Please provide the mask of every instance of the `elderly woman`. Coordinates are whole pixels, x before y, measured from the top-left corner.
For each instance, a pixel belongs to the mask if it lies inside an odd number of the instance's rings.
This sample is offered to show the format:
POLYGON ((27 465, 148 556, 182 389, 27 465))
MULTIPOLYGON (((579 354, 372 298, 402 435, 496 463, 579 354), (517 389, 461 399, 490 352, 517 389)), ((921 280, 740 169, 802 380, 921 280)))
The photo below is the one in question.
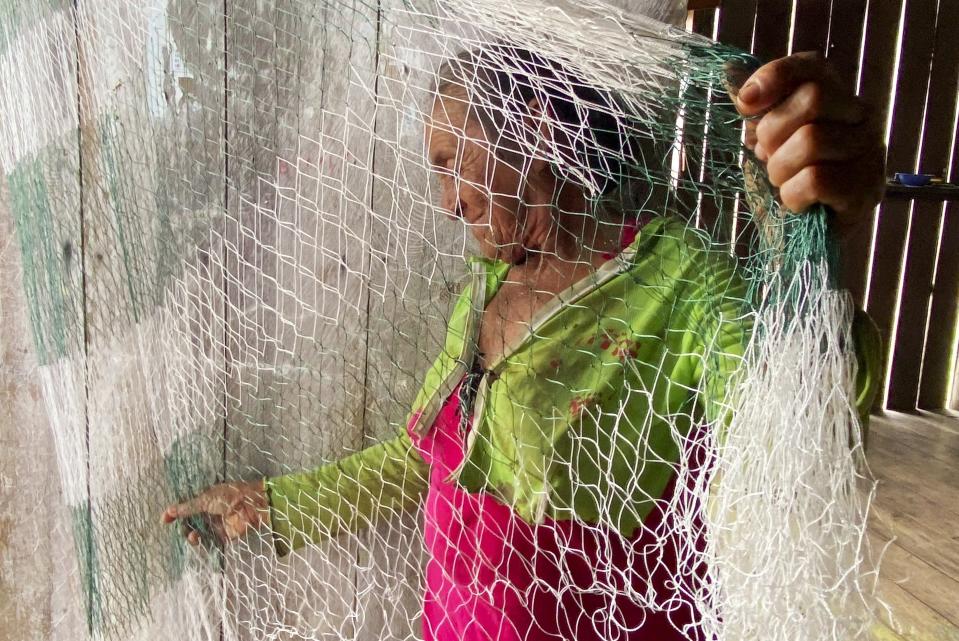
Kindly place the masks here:
MULTIPOLYGON (((551 83, 524 83, 493 69, 490 50, 465 53, 443 67, 425 132, 430 162, 439 177, 443 209, 469 226, 484 256, 469 260, 473 279, 453 308, 444 350, 428 372, 405 429, 397 437, 315 470, 257 481, 221 484, 164 512, 165 523, 202 515, 222 542, 266 525, 271 529, 278 554, 416 506, 425 493, 424 539, 429 554, 422 628, 426 639, 682 639, 691 636, 697 613, 673 582, 679 574, 700 572, 663 533, 670 529, 667 502, 676 490, 681 441, 695 442, 696 424, 722 420, 724 387, 745 345, 748 326, 738 311, 745 290, 728 255, 711 251, 677 219, 614 211, 608 197, 598 217, 595 194, 617 193, 615 159, 580 152, 580 172, 555 166, 531 150, 551 146, 577 154, 570 130, 616 131, 612 116, 577 107, 551 83), (687 416, 667 426, 665 417, 687 416)), ((883 143, 860 100, 838 84, 828 67, 815 56, 799 54, 767 64, 751 76, 735 98, 738 110, 751 119, 746 138, 787 208, 798 212, 817 202, 829 205, 844 228, 864 218, 883 194, 883 143)), ((548 80, 565 71, 531 52, 514 52, 520 72, 548 80)), ((199 544, 202 534, 183 523, 189 542, 199 544)), ((590 88, 578 88, 581 104, 591 103, 590 88)))

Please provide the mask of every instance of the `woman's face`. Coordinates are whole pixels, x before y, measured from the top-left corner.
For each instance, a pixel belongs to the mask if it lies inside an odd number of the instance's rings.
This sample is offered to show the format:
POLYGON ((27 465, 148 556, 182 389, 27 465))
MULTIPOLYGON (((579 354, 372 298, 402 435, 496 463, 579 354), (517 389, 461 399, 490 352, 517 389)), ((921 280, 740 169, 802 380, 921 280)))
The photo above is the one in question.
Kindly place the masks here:
POLYGON ((468 118, 468 105, 463 101, 443 96, 435 100, 425 132, 428 157, 432 170, 438 177, 442 208, 453 218, 460 218, 466 223, 477 240, 484 255, 514 263, 522 262, 525 256, 524 231, 527 209, 522 198, 526 182, 520 170, 497 158, 480 125, 475 118, 468 118))

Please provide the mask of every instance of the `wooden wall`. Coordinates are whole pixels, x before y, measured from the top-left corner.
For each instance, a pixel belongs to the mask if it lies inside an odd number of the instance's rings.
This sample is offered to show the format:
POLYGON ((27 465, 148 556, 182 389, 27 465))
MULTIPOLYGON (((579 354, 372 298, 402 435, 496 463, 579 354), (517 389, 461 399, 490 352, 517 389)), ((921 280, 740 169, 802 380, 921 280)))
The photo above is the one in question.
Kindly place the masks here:
MULTIPOLYGON (((49 639, 56 613, 51 606, 52 584, 57 578, 57 568, 48 553, 59 545, 71 545, 71 541, 63 539, 53 514, 42 509, 46 505, 56 504, 60 499, 56 490, 57 484, 49 481, 57 475, 53 440, 42 401, 39 381, 36 376, 36 360, 21 277, 19 248, 13 237, 13 222, 0 208, 0 305, 0 465, 0 641, 45 641, 49 639)), ((0 184, 0 202, 6 189, 0 184)))
MULTIPOLYGON (((935 173, 952 182, 959 180, 959 149, 956 145, 956 120, 959 73, 959 49, 956 45, 956 27, 959 23, 959 0, 726 0, 696 3, 708 7, 691 12, 691 27, 697 32, 753 52, 765 60, 799 51, 819 50, 834 64, 844 81, 877 108, 882 122, 888 122, 887 172, 935 173)), ((959 408, 956 369, 959 322, 959 205, 955 191, 949 200, 936 190, 911 191, 892 188, 871 218, 848 242, 843 257, 843 279, 859 306, 864 307, 879 326, 887 348, 887 390, 877 400, 877 406, 901 410, 959 408)))

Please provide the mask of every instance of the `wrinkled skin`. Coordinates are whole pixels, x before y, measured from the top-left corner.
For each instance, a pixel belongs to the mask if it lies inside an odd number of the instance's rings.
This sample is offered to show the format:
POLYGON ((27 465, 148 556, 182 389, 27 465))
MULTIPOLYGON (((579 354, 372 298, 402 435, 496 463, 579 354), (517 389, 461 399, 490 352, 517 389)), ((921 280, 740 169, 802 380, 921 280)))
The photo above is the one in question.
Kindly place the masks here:
MULTIPOLYGON (((589 258, 588 251, 601 244, 603 251, 610 249, 615 241, 613 223, 602 226, 586 215, 586 202, 582 188, 570 183, 560 183, 545 160, 540 158, 528 159, 518 168, 496 154, 479 123, 468 116, 466 106, 459 96, 438 98, 434 103, 425 128, 426 145, 430 164, 440 183, 440 206, 452 217, 462 219, 476 239, 483 255, 520 265, 533 256, 538 260, 551 256, 573 261, 589 258)), ((530 136, 549 136, 545 125, 538 121, 543 111, 535 99, 529 106, 534 117, 524 119, 525 128, 530 136)))
MULTIPOLYGON (((461 100, 437 98, 427 121, 426 138, 429 160, 440 182, 440 205, 450 216, 467 224, 484 255, 514 263, 509 279, 488 305, 480 330, 479 348, 484 366, 495 360, 514 336, 523 330, 534 312, 557 293, 602 263, 601 255, 618 247, 619 219, 603 226, 584 214, 586 207, 583 192, 571 184, 560 185, 545 160, 532 160, 519 169, 495 156, 479 124, 468 118, 461 100)), ((780 201, 791 211, 801 211, 820 201, 836 212, 833 223, 841 234, 866 220, 885 191, 885 151, 880 128, 867 105, 839 83, 833 70, 818 55, 803 53, 774 61, 758 69, 738 90, 734 102, 742 115, 755 118, 747 125, 746 144, 766 166, 772 184, 779 188, 780 201)), ((169 506, 162 515, 163 523, 181 522, 181 530, 192 545, 200 544, 202 535, 185 524, 188 517, 201 516, 220 542, 230 541, 269 524, 269 508, 262 481, 225 483, 213 486, 187 502, 169 506)), ((535 101, 529 105, 533 117, 523 124, 531 135, 548 136, 548 131, 535 116, 543 111, 535 101)))

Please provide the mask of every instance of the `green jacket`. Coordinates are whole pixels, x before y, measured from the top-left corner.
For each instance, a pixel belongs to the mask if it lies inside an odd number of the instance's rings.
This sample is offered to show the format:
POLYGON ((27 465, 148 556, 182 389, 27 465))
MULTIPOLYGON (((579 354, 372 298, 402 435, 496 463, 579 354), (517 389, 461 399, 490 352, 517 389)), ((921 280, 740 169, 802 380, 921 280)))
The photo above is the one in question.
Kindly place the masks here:
MULTIPOLYGON (((451 478, 469 492, 490 492, 530 523, 546 517, 608 523, 629 537, 667 487, 680 454, 677 443, 696 423, 727 423, 726 389, 741 364, 751 326, 745 286, 729 254, 708 248, 708 241, 679 219, 657 218, 642 228, 632 244, 595 273, 568 288, 536 313, 527 330, 484 375, 477 396, 464 461, 451 478)), ((314 470, 267 479, 275 544, 279 554, 343 530, 352 531, 416 505, 427 486, 428 470, 404 429, 391 439, 314 470)), ((484 308, 506 278, 511 265, 501 261, 470 258, 471 281, 453 307, 443 351, 428 370, 408 418, 409 429, 420 435, 430 428, 442 404, 473 362, 476 331, 484 308)), ((864 418, 875 394, 879 340, 859 328, 856 351, 869 354, 860 368, 858 406, 864 418)))

